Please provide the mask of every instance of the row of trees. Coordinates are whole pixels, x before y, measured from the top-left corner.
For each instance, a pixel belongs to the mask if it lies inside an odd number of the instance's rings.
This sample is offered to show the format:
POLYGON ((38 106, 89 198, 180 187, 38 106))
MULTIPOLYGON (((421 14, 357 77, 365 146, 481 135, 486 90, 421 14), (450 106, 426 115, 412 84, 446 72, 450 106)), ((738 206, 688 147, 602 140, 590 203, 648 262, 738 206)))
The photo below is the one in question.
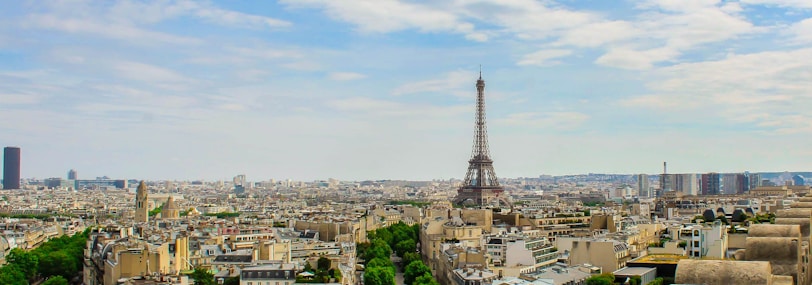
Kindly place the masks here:
POLYGON ((364 276, 365 284, 374 285, 394 284, 395 267, 390 258, 393 251, 402 261, 401 266, 404 273, 404 284, 409 285, 440 285, 432 276, 430 268, 423 263, 421 256, 417 249, 417 242, 419 238, 419 225, 409 226, 401 222, 388 227, 369 232, 368 237, 371 242, 357 245, 358 257, 364 260, 366 265, 364 276))
POLYGON ((28 251, 20 249, 13 249, 6 258, 6 264, 0 270, 0 284, 17 285, 24 285, 45 279, 44 285, 53 285, 68 284, 71 279, 78 278, 83 268, 83 253, 90 230, 70 236, 63 236, 49 240, 34 250, 28 251))

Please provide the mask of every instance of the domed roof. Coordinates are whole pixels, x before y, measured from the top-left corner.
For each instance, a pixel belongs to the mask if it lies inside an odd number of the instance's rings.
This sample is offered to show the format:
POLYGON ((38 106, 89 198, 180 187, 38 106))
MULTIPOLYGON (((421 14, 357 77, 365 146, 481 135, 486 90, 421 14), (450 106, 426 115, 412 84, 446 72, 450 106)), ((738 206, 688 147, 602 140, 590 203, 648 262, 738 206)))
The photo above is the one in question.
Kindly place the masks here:
POLYGON ((163 207, 163 210, 178 210, 178 207, 176 203, 175 204, 174 196, 170 195, 167 200, 167 201, 163 207))

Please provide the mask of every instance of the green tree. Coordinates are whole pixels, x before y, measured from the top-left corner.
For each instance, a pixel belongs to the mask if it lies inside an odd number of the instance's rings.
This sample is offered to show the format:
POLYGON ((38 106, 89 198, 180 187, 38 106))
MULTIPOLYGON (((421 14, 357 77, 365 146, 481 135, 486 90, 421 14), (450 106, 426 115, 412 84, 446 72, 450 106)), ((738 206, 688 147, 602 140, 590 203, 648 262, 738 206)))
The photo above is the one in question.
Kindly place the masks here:
POLYGON ((380 239, 376 239, 372 241, 372 245, 366 252, 365 258, 368 261, 375 258, 382 258, 389 259, 391 255, 392 251, 388 244, 380 239))
POLYGON ((657 277, 652 281, 647 284, 648 285, 663 285, 663 278, 661 277, 657 277))
POLYGON ((317 261, 317 268, 320 270, 326 271, 330 269, 331 267, 331 260, 325 257, 320 257, 317 261))
POLYGON ((309 272, 313 273, 314 271, 314 270, 309 262, 306 261, 305 264, 303 271, 309 272))
POLYGON ((61 276, 67 279, 72 279, 77 274, 79 270, 76 266, 75 258, 71 256, 65 251, 51 251, 53 252, 44 253, 39 260, 39 272, 42 277, 61 276))
POLYGON ((366 269, 363 276, 365 285, 390 285, 395 284, 395 276, 394 269, 390 267, 372 267, 366 269))
POLYGON ((413 283, 417 278, 426 274, 431 274, 431 269, 422 262, 418 260, 411 263, 407 265, 404 271, 404 284, 409 285, 413 283))
POLYGON ((417 278, 412 284, 413 285, 441 285, 429 274, 424 274, 424 275, 417 278))
POLYGON ((68 280, 61 276, 57 275, 58 276, 53 276, 46 280, 45 282, 41 283, 41 285, 69 285, 68 280))
POLYGON ((393 265, 390 259, 388 258, 384 258, 376 257, 368 262, 367 264, 367 268, 372 267, 392 267, 393 265))
POLYGON ((229 277, 225 279, 223 285, 240 285, 240 278, 237 276, 233 276, 235 277, 229 277))
POLYGON ((38 257, 34 254, 30 252, 25 251, 21 249, 16 248, 11 250, 9 254, 6 258, 7 263, 15 265, 19 269, 20 269, 24 276, 27 280, 31 280, 37 273, 38 265, 38 257))
POLYGON ((409 239, 400 241, 395 245, 394 249, 398 257, 404 257, 405 254, 409 252, 414 252, 416 248, 416 241, 410 238, 409 239))
POLYGON ((29 285, 23 271, 13 264, 7 264, 0 268, 0 284, 17 285, 29 285))
POLYGON ((214 279, 214 275, 206 270, 198 267, 199 268, 195 268, 194 272, 189 275, 193 280, 194 278, 194 284, 197 285, 215 285, 216 283, 214 279))
POLYGON ((610 273, 603 273, 605 274, 597 275, 593 276, 587 279, 585 284, 588 285, 613 285, 614 283, 614 275, 610 273))
POLYGON ((394 238, 391 232, 386 228, 380 228, 375 231, 375 233, 376 237, 386 243, 387 245, 391 245, 394 238))
POLYGON ((414 261, 418 260, 422 260, 420 253, 416 252, 409 252, 405 254, 404 254, 402 262, 404 268, 409 264, 414 261))

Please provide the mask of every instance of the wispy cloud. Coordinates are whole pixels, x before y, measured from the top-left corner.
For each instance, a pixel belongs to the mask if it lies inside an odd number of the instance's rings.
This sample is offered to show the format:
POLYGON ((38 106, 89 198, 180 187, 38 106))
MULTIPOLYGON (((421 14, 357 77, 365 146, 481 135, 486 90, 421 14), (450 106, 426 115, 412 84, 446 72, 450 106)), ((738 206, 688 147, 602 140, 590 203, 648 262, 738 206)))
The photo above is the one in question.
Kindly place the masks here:
POLYGON ((516 64, 521 65, 531 65, 546 66, 553 65, 561 63, 552 59, 568 56, 572 54, 571 50, 552 49, 550 50, 542 50, 523 56, 521 60, 516 64))
MULTIPOLYGON (((460 92, 463 87, 470 84, 475 77, 475 74, 469 71, 454 71, 445 74, 438 79, 434 79, 409 83, 399 86, 393 90, 393 95, 402 95, 418 93, 433 92, 442 92, 450 95, 463 96, 468 96, 460 92)), ((465 93, 470 95, 470 92, 465 93)))
POLYGON ((358 73, 350 72, 333 72, 328 75, 328 78, 332 80, 341 81, 346 81, 362 79, 367 77, 366 75, 358 73))
POLYGON ((497 118, 494 123, 501 125, 514 126, 518 126, 530 129, 535 129, 539 130, 544 129, 551 129, 568 130, 576 128, 580 126, 589 120, 590 116, 586 114, 578 112, 546 112, 542 113, 538 112, 528 112, 526 113, 514 113, 502 118, 497 118))

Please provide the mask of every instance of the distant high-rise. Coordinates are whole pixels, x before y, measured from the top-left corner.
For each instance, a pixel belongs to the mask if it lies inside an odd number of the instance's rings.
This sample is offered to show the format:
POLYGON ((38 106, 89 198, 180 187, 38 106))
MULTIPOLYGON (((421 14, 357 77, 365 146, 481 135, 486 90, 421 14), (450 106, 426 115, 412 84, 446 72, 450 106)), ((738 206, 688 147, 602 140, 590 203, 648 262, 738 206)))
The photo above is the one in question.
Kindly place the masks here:
POLYGON ((638 193, 638 197, 650 197, 650 191, 649 178, 647 174, 639 174, 637 177, 638 193))
POLYGON ((77 180, 78 174, 76 170, 72 169, 70 170, 69 170, 67 179, 72 180, 77 180))
POLYGON ((699 194, 698 191, 698 183, 696 174, 672 174, 674 183, 674 190, 688 195, 695 195, 699 194))
POLYGON ((805 177, 799 174, 798 175, 794 175, 792 179, 793 181, 793 185, 798 186, 804 186, 805 184, 805 177))
POLYGON ((499 183, 493 167, 493 161, 490 156, 485 115, 485 100, 484 95, 485 83, 480 72, 480 76, 476 83, 477 93, 474 143, 468 169, 463 184, 459 189, 454 202, 458 204, 481 205, 485 205, 498 200, 505 200, 500 196, 504 189, 499 183))
POLYGON ((744 193, 749 190, 749 181, 745 175, 741 173, 727 173, 722 175, 722 181, 721 190, 722 194, 740 194, 744 193))
POLYGON ((149 220, 148 195, 148 190, 146 185, 142 180, 137 188, 136 195, 136 201, 135 222, 140 223, 147 223, 149 220))
POLYGON ((701 185, 700 190, 702 195, 717 195, 721 194, 721 179, 719 173, 715 173, 711 173, 701 174, 701 185))
POLYGON ((3 182, 4 189, 20 189, 20 185, 21 173, 20 169, 21 159, 21 152, 19 147, 4 147, 4 159, 3 182))
POLYGON ((657 196, 658 197, 662 195, 666 192, 675 190, 674 189, 674 179, 673 175, 669 175, 667 172, 667 162, 663 162, 663 172, 660 177, 660 185, 659 192, 657 196))
POLYGON ((750 173, 748 176, 750 189, 752 189, 763 186, 767 186, 763 184, 763 180, 761 174, 757 173, 750 173))

